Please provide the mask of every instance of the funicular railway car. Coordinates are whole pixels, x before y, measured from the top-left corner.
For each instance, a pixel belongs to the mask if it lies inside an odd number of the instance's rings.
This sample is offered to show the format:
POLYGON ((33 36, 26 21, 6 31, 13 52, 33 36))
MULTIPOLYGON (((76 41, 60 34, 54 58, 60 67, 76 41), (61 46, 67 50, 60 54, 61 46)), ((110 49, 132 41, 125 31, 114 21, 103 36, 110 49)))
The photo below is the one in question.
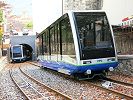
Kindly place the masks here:
POLYGON ((118 64, 116 53, 116 48, 115 46, 113 33, 105 12, 103 11, 90 11, 76 12, 72 11, 65 14, 58 19, 39 34, 37 40, 38 38, 38 45, 37 49, 38 55, 38 60, 42 67, 46 67, 59 72, 73 76, 80 79, 88 79, 92 78, 97 75, 104 76, 105 76, 108 71, 112 71, 118 64))
POLYGON ((23 46, 21 45, 13 45, 15 46, 11 46, 11 59, 12 61, 10 62, 21 62, 25 60, 23 52, 23 46))
POLYGON ((32 58, 31 53, 26 47, 27 46, 21 45, 13 45, 15 46, 11 46, 10 49, 10 54, 11 62, 22 62, 27 61, 32 59, 31 56, 32 58))

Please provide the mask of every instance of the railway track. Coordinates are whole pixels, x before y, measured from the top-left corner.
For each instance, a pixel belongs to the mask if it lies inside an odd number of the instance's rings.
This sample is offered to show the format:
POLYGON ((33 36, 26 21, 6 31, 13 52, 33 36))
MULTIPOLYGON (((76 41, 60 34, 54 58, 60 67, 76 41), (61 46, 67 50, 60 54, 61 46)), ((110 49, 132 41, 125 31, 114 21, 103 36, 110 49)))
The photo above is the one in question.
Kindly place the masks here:
POLYGON ((107 80, 101 80, 101 79, 97 81, 92 81, 88 83, 90 84, 101 89, 105 91, 110 92, 117 95, 123 99, 129 100, 133 100, 133 88, 128 86, 130 85, 127 83, 123 83, 118 81, 117 84, 115 80, 113 81, 109 80, 111 81, 107 80), (121 83, 123 84, 120 84, 121 83))
POLYGON ((13 71, 12 68, 9 72, 12 79, 16 85, 22 92, 22 93, 26 98, 28 100, 39 100, 37 99, 42 100, 58 100, 56 99, 61 100, 72 100, 71 98, 51 88, 42 83, 28 75, 29 74, 24 73, 19 67, 20 71, 18 74, 18 71, 13 71))
MULTIPOLYGON (((128 91, 130 94, 126 93, 128 92, 119 91, 121 90, 116 90, 116 88, 110 87, 112 88, 107 88, 103 86, 102 87, 103 81, 102 82, 98 82, 98 84, 92 82, 84 81, 80 81, 83 83, 88 84, 95 87, 100 88, 100 89, 109 93, 112 93, 120 97, 121 98, 123 98, 129 100, 133 100, 133 92, 132 93, 131 91, 133 91, 132 85, 133 84, 127 83, 122 82, 118 81, 113 80, 115 81, 112 80, 111 82, 111 79, 109 79, 105 80, 109 82, 110 81, 110 83, 115 83, 126 86, 124 90, 128 91), (131 90, 130 92, 128 90, 131 90), (129 86, 131 87, 128 87, 129 86)), ((32 64, 39 67, 40 66, 34 63, 29 63, 32 64)))
POLYGON ((110 78, 105 78, 105 80, 109 81, 120 84, 127 86, 129 86, 133 87, 133 84, 131 83, 124 82, 116 80, 114 80, 110 78))

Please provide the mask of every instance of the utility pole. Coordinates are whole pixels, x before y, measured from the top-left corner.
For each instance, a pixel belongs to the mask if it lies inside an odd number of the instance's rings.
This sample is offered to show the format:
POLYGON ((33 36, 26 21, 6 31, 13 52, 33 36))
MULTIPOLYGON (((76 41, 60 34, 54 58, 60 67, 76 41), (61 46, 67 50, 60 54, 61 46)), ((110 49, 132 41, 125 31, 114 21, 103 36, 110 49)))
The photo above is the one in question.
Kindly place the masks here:
POLYGON ((2 53, 2 57, 3 55, 3 47, 4 37, 2 35, 2 49, 1 47, 2 53))
POLYGON ((62 16, 63 14, 63 7, 64 9, 63 4, 64 6, 63 0, 62 1, 62 16))

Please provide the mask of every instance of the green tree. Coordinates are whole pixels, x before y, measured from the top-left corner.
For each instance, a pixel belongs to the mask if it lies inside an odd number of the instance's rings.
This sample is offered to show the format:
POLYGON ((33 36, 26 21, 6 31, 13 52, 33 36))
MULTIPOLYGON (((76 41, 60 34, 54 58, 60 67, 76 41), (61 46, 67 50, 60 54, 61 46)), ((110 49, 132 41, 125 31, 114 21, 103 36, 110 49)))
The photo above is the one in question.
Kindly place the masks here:
POLYGON ((25 28, 29 29, 33 29, 33 22, 31 21, 25 24, 25 28))
MULTIPOLYGON (((3 12, 0 8, 0 23, 4 22, 3 21, 3 12)), ((2 35, 3 34, 1 30, 3 29, 0 29, 0 43, 1 45, 2 35)), ((1 28, 1 27, 0 26, 0 28, 1 28)))
POLYGON ((0 23, 4 22, 3 21, 3 12, 0 8, 0 23))

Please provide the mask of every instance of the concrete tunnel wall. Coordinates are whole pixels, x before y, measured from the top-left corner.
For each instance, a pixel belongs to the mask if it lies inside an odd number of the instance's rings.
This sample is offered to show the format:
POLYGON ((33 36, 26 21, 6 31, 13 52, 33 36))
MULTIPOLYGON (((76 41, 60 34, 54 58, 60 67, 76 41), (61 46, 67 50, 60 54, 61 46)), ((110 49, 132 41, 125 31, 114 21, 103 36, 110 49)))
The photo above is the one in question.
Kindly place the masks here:
POLYGON ((33 50, 32 55, 32 60, 36 60, 36 47, 35 46, 36 42, 35 44, 36 36, 35 35, 31 35, 29 36, 25 35, 23 36, 11 36, 10 39, 10 44, 13 45, 26 44, 32 47, 33 50))

